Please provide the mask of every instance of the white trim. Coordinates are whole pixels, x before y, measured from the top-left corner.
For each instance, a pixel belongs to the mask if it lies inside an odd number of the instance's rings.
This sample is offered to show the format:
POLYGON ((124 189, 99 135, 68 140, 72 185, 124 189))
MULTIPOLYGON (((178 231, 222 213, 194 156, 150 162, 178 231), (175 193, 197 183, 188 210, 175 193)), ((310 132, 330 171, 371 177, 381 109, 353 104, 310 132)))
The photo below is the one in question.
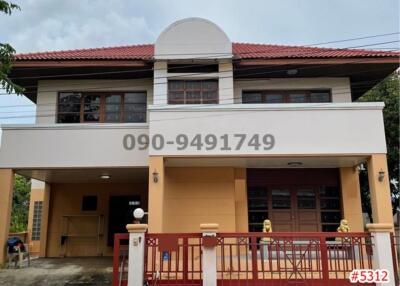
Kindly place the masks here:
POLYGON ((65 130, 94 129, 148 129, 149 127, 148 123, 102 123, 98 124, 94 123, 76 123, 74 124, 8 124, 0 125, 0 129, 5 130, 65 130))
POLYGON ((225 111, 283 111, 306 110, 383 110, 385 105, 384 102, 358 102, 356 103, 302 103, 268 104, 239 104, 209 105, 199 105, 195 104, 189 105, 164 105, 166 106, 152 105, 148 106, 148 110, 160 112, 172 112, 176 111, 183 112, 220 111, 218 112, 225 111))

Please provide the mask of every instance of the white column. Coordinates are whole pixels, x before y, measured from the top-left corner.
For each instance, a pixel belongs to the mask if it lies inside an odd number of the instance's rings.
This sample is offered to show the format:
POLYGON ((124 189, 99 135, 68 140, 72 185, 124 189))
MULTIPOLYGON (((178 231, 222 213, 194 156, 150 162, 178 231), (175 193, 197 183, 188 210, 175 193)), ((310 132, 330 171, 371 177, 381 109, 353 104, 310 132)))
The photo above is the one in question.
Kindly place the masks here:
POLYGON ((216 246, 204 246, 204 239, 208 239, 205 237, 215 237, 218 230, 219 226, 218 224, 201 224, 200 227, 203 237, 204 237, 203 242, 202 253, 203 255, 202 260, 203 282, 202 286, 217 286, 217 257, 216 246))
POLYGON ((168 101, 167 102, 168 84, 168 65, 167 61, 156 61, 154 64, 154 79, 153 100, 153 105, 166 105, 168 101))
POLYGON ((219 103, 222 104, 232 104, 235 102, 234 98, 233 71, 233 66, 231 61, 230 60, 228 61, 224 61, 219 63, 219 103))
POLYGON ((145 239, 145 234, 147 230, 147 224, 128 224, 126 227, 129 233, 129 252, 128 275, 128 286, 144 286, 144 265, 145 239))
POLYGON ((377 283, 376 286, 395 286, 394 270, 391 241, 390 237, 390 233, 392 230, 393 225, 389 223, 378 223, 374 224, 367 224, 367 227, 370 232, 373 239, 372 241, 373 253, 373 266, 375 270, 387 270, 388 272, 389 283, 377 283))

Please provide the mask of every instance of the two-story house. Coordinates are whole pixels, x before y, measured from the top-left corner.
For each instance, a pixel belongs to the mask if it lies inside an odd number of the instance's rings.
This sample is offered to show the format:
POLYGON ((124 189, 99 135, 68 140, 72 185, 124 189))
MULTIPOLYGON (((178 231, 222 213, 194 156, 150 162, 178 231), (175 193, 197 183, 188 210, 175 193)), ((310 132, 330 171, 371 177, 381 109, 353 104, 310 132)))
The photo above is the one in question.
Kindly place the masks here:
MULTIPOLYGON (((398 68, 398 53, 379 51, 261 44, 235 43, 216 25, 204 19, 190 18, 174 23, 164 30, 154 44, 22 54, 17 54, 10 78, 26 89, 24 95, 36 104, 36 123, 27 125, 3 125, 0 152, 0 246, 4 246, 8 235, 12 195, 12 181, 14 172, 34 179, 32 186, 36 199, 32 200, 30 227, 32 242, 40 242, 40 254, 47 257, 112 255, 114 233, 125 232, 125 225, 133 220, 132 211, 139 206, 145 210, 150 233, 199 232, 199 223, 218 223, 222 232, 246 232, 261 231, 264 220, 269 218, 276 232, 320 232, 335 231, 341 219, 346 217, 353 231, 364 232, 358 173, 358 165, 367 163, 374 223, 393 223, 392 219, 383 116, 384 103, 355 102, 361 95, 398 68)), ((1 261, 5 255, 0 247, 1 261)))

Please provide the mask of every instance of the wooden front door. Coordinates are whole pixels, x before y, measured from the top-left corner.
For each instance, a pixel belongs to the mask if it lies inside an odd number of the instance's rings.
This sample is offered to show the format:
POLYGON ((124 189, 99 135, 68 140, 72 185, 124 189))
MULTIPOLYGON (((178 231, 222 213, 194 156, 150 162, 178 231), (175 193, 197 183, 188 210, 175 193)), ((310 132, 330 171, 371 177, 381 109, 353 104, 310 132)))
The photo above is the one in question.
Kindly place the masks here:
POLYGON ((262 221, 267 218, 271 220, 274 232, 314 232, 321 231, 320 207, 318 189, 314 187, 300 186, 293 185, 291 186, 266 186, 263 192, 261 188, 258 192, 258 197, 254 197, 249 192, 249 215, 250 231, 261 231, 262 221))
POLYGON ((247 169, 247 183, 249 232, 261 232, 264 219, 271 219, 274 232, 302 232, 335 231, 339 223, 342 216, 340 197, 341 196, 339 174, 337 169, 247 169))
POLYGON ((296 231, 295 211, 294 204, 293 195, 290 188, 284 187, 273 187, 268 189, 268 194, 271 199, 270 202, 270 218, 273 223, 273 231, 280 232, 291 232, 296 231))
POLYGON ((316 232, 321 231, 320 212, 319 201, 318 196, 318 192, 315 188, 309 187, 294 187, 293 190, 293 194, 295 197, 295 204, 296 214, 294 218, 296 222, 296 231, 303 232, 316 232))

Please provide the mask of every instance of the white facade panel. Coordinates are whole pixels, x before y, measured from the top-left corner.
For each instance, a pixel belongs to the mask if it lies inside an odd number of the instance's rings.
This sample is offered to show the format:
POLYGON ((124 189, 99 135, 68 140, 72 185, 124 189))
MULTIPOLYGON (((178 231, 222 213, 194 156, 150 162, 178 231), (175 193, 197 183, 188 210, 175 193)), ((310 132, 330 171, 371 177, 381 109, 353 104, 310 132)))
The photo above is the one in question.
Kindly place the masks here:
POLYGON ((126 150, 123 144, 124 136, 128 134, 136 136, 143 134, 148 134, 148 126, 145 124, 61 124, 45 125, 28 125, 2 126, 3 134, 0 149, 0 168, 56 168, 99 167, 144 167, 148 165, 148 151, 135 149, 130 150, 126 150))
MULTIPOLYGON (((382 111, 383 103, 327 103, 322 104, 266 104, 210 106, 170 106, 166 108, 150 107, 150 135, 157 145, 150 144, 150 155, 179 156, 202 156, 288 155, 357 154, 386 153, 383 119, 382 111), (272 149, 270 144, 261 144, 258 150, 248 144, 253 135, 258 135, 260 143, 265 134, 271 134, 275 141, 272 149), (217 138, 217 145, 214 149, 212 144, 205 144, 205 136, 211 134, 217 138), (237 134, 245 134, 246 138, 242 147, 236 150, 240 139, 237 134), (193 146, 183 147, 184 136, 188 138, 189 145, 193 141, 193 146), (202 146, 196 146, 195 135, 200 135, 202 146), (165 144, 160 148, 160 136, 165 144), (228 143, 229 151, 223 145, 228 143), (223 135, 229 139, 222 139, 223 135)), ((209 135, 209 143, 213 140, 209 135)), ((273 139, 267 137, 266 142, 273 139)))

